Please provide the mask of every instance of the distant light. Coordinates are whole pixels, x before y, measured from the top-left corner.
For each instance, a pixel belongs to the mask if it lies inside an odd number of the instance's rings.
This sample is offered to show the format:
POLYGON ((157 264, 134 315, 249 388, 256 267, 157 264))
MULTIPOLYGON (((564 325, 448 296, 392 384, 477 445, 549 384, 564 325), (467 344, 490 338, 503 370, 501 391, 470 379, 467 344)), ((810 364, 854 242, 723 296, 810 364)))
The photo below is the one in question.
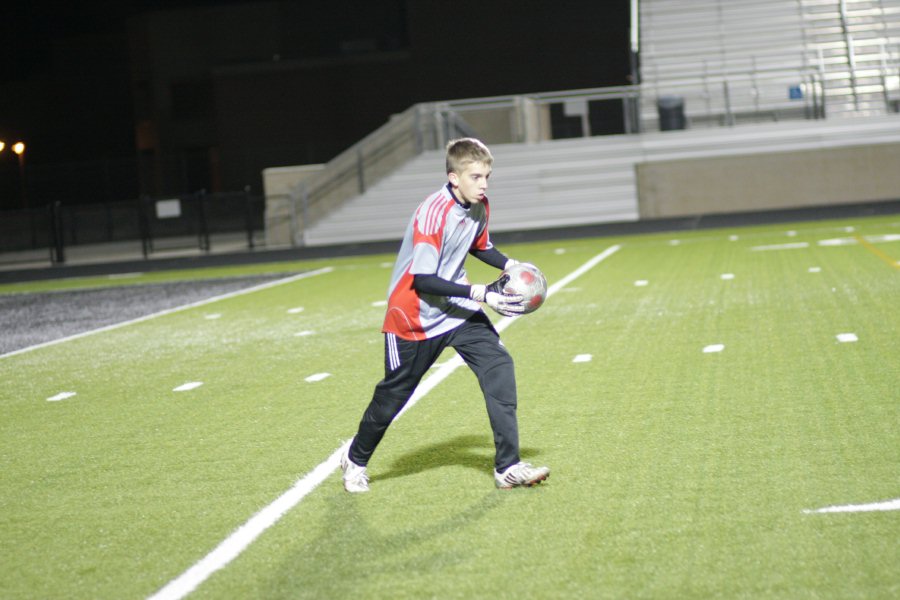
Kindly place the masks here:
POLYGON ((5 142, 1 141, 0 142, 0 151, 2 151, 5 147, 5 142))
POLYGON ((12 147, 13 152, 19 155, 20 155, 24 152, 25 148, 25 144, 22 142, 16 142, 12 147))

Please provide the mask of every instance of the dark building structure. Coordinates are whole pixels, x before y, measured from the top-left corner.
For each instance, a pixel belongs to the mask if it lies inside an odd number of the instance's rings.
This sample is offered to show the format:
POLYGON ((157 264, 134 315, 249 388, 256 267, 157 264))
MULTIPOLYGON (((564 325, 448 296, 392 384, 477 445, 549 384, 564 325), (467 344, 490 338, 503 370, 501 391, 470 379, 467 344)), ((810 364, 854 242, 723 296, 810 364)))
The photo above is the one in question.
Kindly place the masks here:
MULTIPOLYGON (((0 101, 8 120, 18 116, 17 126, 33 151, 28 164, 29 199, 38 204, 59 200, 65 203, 112 201, 139 194, 157 196, 206 189, 210 192, 261 187, 261 170, 265 167, 325 162, 416 102, 627 84, 628 70, 628 3, 623 0, 607 3, 578 0, 550 3, 535 0, 511 1, 350 0, 330 3, 294 2, 207 3, 133 13, 118 26, 56 44, 51 63, 41 73, 24 75, 2 83, 8 97, 0 101), (10 91, 28 100, 28 106, 8 100, 10 91)), ((610 119, 610 134, 622 121, 610 119)), ((16 204, 5 200, 0 207, 8 208, 16 204)), ((557 115, 562 132, 565 116, 557 115)), ((3 169, 4 181, 14 176, 3 169)))

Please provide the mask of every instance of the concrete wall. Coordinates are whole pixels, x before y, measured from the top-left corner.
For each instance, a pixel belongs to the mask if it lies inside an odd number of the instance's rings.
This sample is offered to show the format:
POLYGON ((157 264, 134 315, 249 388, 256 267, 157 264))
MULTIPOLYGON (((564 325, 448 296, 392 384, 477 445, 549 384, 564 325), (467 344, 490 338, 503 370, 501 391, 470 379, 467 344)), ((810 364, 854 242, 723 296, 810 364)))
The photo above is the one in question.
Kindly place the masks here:
POLYGON ((269 248, 292 245, 293 220, 297 217, 292 206, 294 193, 297 185, 323 170, 323 164, 289 167, 279 167, 264 169, 262 174, 264 193, 266 199, 265 212, 265 224, 266 244, 269 248))
POLYGON ((685 216, 715 213, 742 212, 896 199, 900 198, 900 143, 879 144, 755 154, 700 157, 674 160, 645 162, 635 165, 638 190, 639 215, 641 219, 685 216))

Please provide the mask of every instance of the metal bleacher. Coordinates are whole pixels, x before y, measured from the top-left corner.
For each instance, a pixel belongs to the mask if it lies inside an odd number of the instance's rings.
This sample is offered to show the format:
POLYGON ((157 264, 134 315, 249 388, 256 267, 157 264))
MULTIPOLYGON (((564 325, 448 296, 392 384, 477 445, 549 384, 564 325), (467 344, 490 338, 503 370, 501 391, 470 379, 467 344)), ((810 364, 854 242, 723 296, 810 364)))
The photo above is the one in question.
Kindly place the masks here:
MULTIPOLYGON (((632 222, 638 219, 637 185, 634 166, 641 162, 771 152, 780 152, 884 143, 900 143, 900 119, 892 115, 830 121, 797 121, 777 123, 750 124, 725 130, 708 128, 678 132, 652 132, 639 135, 617 135, 568 140, 545 141, 535 144, 492 144, 496 167, 488 192, 492 207, 491 228, 495 232, 528 230, 613 222, 632 222)), ((328 215, 306 232, 305 244, 309 246, 399 239, 415 207, 443 183, 444 153, 439 149, 421 155, 350 202, 328 215)))
MULTIPOLYGON (((799 85, 801 93, 817 92, 811 85, 821 86, 829 116, 884 114, 900 87, 897 66, 900 55, 900 0, 752 0, 741 2, 726 0, 645 0, 640 3, 642 36, 641 56, 643 85, 659 93, 678 93, 686 81, 698 78, 707 83, 725 75, 732 75, 729 90, 737 114, 753 109, 787 110, 791 105, 788 88, 799 85)), ((688 115, 702 118, 705 98, 702 91, 685 98, 688 115)))
POLYGON ((290 198, 292 244, 310 246, 400 239, 414 208, 445 181, 443 142, 456 135, 478 135, 490 145, 496 160, 488 194, 492 203, 492 230, 496 232, 632 221, 639 219, 635 165, 648 161, 900 142, 900 121, 896 96, 900 81, 900 0, 643 0, 639 3, 641 76, 639 85, 416 105, 337 158, 312 179, 296 187, 290 198), (624 135, 590 136, 589 123, 585 122, 583 139, 553 139, 546 121, 550 103, 622 102, 626 119, 624 135), (684 131, 663 131, 658 100, 665 95, 681 97, 686 117, 684 131), (380 153, 390 165, 373 177, 380 153), (509 131, 498 132, 497 124, 509 124, 509 131))
MULTIPOLYGON (((605 136, 600 144, 597 137, 535 144, 507 144, 491 145, 497 168, 490 180, 488 194, 492 207, 491 226, 494 231, 524 230, 569 225, 579 222, 631 221, 637 218, 635 198, 636 194, 631 159, 636 150, 636 139, 630 136, 605 136)), ((386 240, 399 238, 416 206, 445 183, 443 150, 432 150, 421 155, 353 201, 330 214, 307 232, 306 243, 310 245, 340 242, 386 240)))
POLYGON ((746 114, 768 119, 767 113, 790 112, 803 105, 790 97, 789 89, 797 85, 804 94, 815 90, 803 88, 811 85, 804 72, 808 70, 800 8, 796 2, 781 0, 756 0, 745 2, 721 0, 646 0, 641 3, 641 78, 645 91, 642 112, 650 118, 655 110, 655 98, 670 93, 683 98, 687 115, 694 127, 711 120, 715 126, 726 112, 720 99, 726 95, 732 106, 729 115, 732 124, 746 114), (727 87, 719 96, 710 93, 711 88, 727 87))

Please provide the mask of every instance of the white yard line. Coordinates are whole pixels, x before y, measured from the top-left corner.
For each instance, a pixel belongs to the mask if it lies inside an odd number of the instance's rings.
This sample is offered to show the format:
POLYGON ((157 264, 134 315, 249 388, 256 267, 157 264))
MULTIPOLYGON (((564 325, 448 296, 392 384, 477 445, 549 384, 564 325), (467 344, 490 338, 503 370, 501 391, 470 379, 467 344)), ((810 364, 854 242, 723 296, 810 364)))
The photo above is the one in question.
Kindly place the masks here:
POLYGON ((51 346, 128 326, 156 318, 239 296, 251 293, 333 271, 333 267, 326 267, 317 270, 305 272, 289 277, 261 284, 251 287, 219 295, 213 297, 121 322, 27 347, 4 354, 0 354, 1 359, 25 353, 42 348, 51 346))
POLYGON ((887 501, 854 505, 846 505, 832 506, 816 509, 806 509, 801 512, 807 514, 844 513, 868 512, 883 511, 891 511, 900 510, 900 499, 895 499, 887 501))
MULTIPOLYGON (((276 522, 326 479, 339 467, 340 457, 352 440, 347 440, 326 459, 294 484, 291 488, 248 520, 202 559, 147 599, 150 600, 178 600, 188 595, 214 573, 226 566, 246 549, 255 539, 276 522)), ((445 363, 435 372, 420 384, 404 408, 395 419, 399 419, 402 415, 464 363, 458 355, 445 363)), ((548 297, 561 289, 619 250, 620 245, 615 244, 548 288, 548 297)), ((517 317, 503 317, 495 326, 499 333, 505 330, 517 317)))

